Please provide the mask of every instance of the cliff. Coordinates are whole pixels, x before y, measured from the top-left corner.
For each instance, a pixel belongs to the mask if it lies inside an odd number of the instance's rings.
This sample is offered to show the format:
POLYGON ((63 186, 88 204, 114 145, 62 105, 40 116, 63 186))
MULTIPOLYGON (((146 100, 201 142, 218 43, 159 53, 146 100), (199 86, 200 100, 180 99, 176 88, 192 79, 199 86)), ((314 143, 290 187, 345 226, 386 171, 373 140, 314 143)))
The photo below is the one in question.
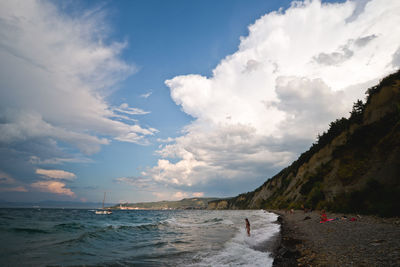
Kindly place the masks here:
POLYGON ((367 90, 366 104, 359 100, 354 105, 349 118, 341 118, 331 123, 328 131, 319 136, 317 142, 306 152, 301 155, 296 161, 253 191, 228 199, 212 201, 208 204, 208 209, 255 209, 262 208, 275 209, 298 208, 302 206, 313 209, 326 209, 338 212, 353 212, 386 216, 400 215, 400 70, 383 79, 378 85, 367 90))

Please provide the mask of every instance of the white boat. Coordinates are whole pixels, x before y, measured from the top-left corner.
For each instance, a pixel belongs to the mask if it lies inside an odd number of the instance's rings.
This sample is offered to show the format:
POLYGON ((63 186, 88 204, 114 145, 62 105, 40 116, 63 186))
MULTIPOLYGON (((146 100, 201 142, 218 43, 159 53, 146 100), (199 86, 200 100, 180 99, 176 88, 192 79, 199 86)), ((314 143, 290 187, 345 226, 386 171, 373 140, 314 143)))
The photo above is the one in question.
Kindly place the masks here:
POLYGON ((113 213, 109 210, 97 210, 96 209, 95 214, 111 214, 113 213))
POLYGON ((108 214, 112 214, 112 211, 110 210, 105 210, 104 208, 104 204, 106 196, 106 192, 104 192, 104 196, 102 206, 102 210, 95 210, 95 214, 103 214, 107 215, 108 214))

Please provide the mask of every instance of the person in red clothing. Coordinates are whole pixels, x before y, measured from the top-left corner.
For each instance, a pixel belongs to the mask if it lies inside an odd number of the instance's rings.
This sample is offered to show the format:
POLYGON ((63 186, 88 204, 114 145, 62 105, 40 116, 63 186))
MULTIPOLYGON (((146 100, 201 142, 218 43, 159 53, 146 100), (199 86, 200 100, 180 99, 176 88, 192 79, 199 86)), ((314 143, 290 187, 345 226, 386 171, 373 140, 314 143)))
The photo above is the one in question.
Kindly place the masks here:
POLYGON ((328 220, 327 217, 325 210, 322 210, 321 213, 321 222, 326 222, 328 220))

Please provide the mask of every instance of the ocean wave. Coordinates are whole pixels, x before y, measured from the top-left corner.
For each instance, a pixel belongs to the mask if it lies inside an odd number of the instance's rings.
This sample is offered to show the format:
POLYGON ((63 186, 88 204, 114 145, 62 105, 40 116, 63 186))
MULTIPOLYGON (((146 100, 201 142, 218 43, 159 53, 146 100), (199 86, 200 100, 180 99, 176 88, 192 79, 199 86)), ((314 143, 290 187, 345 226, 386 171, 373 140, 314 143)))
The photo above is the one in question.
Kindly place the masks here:
POLYGON ((269 252, 263 252, 252 249, 244 244, 234 243, 229 244, 225 249, 214 255, 209 255, 201 257, 195 258, 194 262, 191 266, 216 266, 220 267, 235 266, 272 266, 273 258, 271 257, 269 252))
POLYGON ((165 246, 169 244, 168 242, 164 241, 158 241, 156 242, 152 242, 136 244, 131 247, 131 249, 141 249, 150 248, 154 248, 158 249, 165 246))
POLYGON ((212 218, 214 219, 209 219, 202 222, 206 224, 208 223, 221 222, 225 220, 222 218, 212 218))
MULTIPOLYGON (((207 219, 203 221, 199 222, 193 221, 190 222, 186 221, 184 222, 176 220, 177 219, 173 217, 171 218, 170 218, 160 222, 160 224, 164 225, 168 225, 182 227, 186 227, 184 228, 191 227, 202 227, 220 224, 224 222, 225 220, 221 218, 217 218, 207 219)), ((230 220, 230 223, 229 222, 225 223, 228 224, 232 223, 230 220)))
POLYGON ((70 239, 55 243, 54 245, 74 245, 83 243, 87 243, 90 239, 101 239, 103 238, 101 234, 100 236, 99 233, 103 231, 92 231, 94 232, 86 232, 82 234, 81 233, 78 237, 70 239))
POLYGON ((160 223, 146 223, 134 225, 121 225, 113 226, 113 229, 120 230, 151 230, 158 229, 158 228, 162 223, 158 222, 160 223))
MULTIPOLYGON (((117 239, 121 237, 115 234, 121 234, 124 236, 125 233, 129 232, 136 233, 142 231, 150 231, 158 228, 161 223, 145 223, 147 224, 127 225, 108 225, 100 227, 96 227, 90 228, 94 230, 82 233, 75 238, 70 239, 62 241, 57 243, 57 245, 68 244, 83 243, 87 242, 91 240, 104 240, 117 239)), ((73 229, 74 226, 76 229, 88 229, 83 226, 82 228, 78 225, 72 225, 63 224, 59 225, 56 225, 60 228, 65 229, 73 229)))
POLYGON ((97 254, 81 251, 71 251, 69 252, 64 252, 63 255, 68 256, 89 256, 93 257, 98 255, 97 254))
POLYGON ((73 223, 64 223, 58 224, 53 227, 56 230, 74 230, 85 229, 85 226, 82 224, 75 222, 71 222, 73 223))
POLYGON ((42 229, 32 228, 11 228, 10 230, 17 233, 21 233, 36 234, 47 234, 51 232, 42 229))

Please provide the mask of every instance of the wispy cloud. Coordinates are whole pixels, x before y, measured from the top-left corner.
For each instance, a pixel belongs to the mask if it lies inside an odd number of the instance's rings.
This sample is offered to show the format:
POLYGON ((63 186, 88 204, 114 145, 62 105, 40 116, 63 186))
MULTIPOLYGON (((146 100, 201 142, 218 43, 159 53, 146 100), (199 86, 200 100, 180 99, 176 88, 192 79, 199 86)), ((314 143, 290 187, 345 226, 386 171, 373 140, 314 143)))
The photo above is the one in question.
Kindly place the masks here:
MULTIPOLYGON (((99 151, 103 145, 107 145, 113 140, 132 143, 145 144, 148 136, 153 135, 157 130, 150 127, 142 127, 137 119, 131 116, 148 114, 148 112, 124 104, 116 108, 107 102, 107 96, 116 90, 118 84, 138 69, 133 63, 122 60, 120 54, 127 47, 128 43, 111 41, 108 37, 111 31, 105 22, 106 12, 101 7, 70 14, 66 13, 52 1, 29 0, 29 1, 16 0, 14 1, 0 1, 0 94, 0 155, 9 160, 7 164, 0 162, 0 168, 10 169, 10 160, 13 165, 24 165, 23 171, 28 172, 28 165, 37 164, 58 164, 67 162, 88 161, 83 155, 90 155, 99 151)), ((31 174, 35 173, 35 168, 31 166, 31 174)), ((31 177, 35 175, 23 175, 23 177, 31 177)))
POLYGON ((62 179, 68 180, 72 180, 76 179, 76 175, 73 173, 62 170, 54 170, 40 169, 36 169, 36 174, 38 174, 45 178, 62 179))
POLYGON ((140 110, 142 109, 129 107, 127 103, 122 103, 118 108, 114 108, 114 110, 118 112, 127 114, 132 115, 142 115, 150 113, 151 112, 140 110))
POLYGON ((28 190, 25 186, 21 185, 18 184, 22 184, 8 174, 2 171, 0 171, 0 192, 28 192, 28 190))
POLYGON ((67 163, 91 163, 94 161, 93 160, 87 157, 83 157, 80 155, 69 155, 72 157, 53 157, 46 159, 41 159, 40 157, 36 156, 30 156, 29 158, 29 162, 34 165, 57 165, 67 163))
POLYGON ((23 186, 18 186, 16 187, 2 187, 0 188, 0 192, 28 192, 28 190, 23 186))
POLYGON ((107 104, 105 97, 110 89, 114 88, 116 83, 135 72, 136 66, 123 62, 118 56, 127 43, 108 43, 102 41, 106 36, 103 25, 104 14, 101 10, 79 17, 71 17, 62 13, 52 4, 46 1, 22 1, 26 8, 20 9, 18 1, 2 1, 0 15, 0 33, 2 37, 0 44, 0 58, 3 66, 0 79, 0 86, 6 89, 1 91, 1 111, 2 121, 0 125, 1 141, 7 143, 39 137, 52 138, 66 142, 89 154, 97 152, 102 144, 109 144, 109 137, 124 141, 139 142, 147 135, 152 135, 155 130, 143 128, 136 123, 132 125, 113 119, 115 111, 131 115, 144 114, 149 113, 124 104, 115 109, 107 104), (97 134, 101 135, 106 137, 98 137, 97 134), (18 97, 23 94, 24 98, 18 97))
POLYGON ((6 173, 1 171, 0 172, 0 184, 12 184, 16 183, 16 180, 6 173))
POLYGON ((174 141, 174 138, 169 137, 165 139, 159 138, 157 138, 157 142, 162 143, 170 143, 174 141))
POLYGON ((69 188, 65 188, 65 183, 58 181, 39 181, 32 183, 30 186, 42 192, 47 192, 55 194, 71 196, 69 197, 75 197, 75 193, 70 190, 69 188))
POLYGON ((148 92, 139 96, 142 98, 145 98, 146 99, 151 96, 152 92, 151 90, 150 92, 148 92))
MULTIPOLYGON (((111 119, 114 117, 113 108, 108 105, 105 98, 109 90, 114 88, 116 83, 135 72, 136 67, 119 59, 119 55, 126 43, 109 43, 102 41, 107 37, 103 25, 104 13, 100 10, 85 15, 72 17, 60 12, 50 1, 2 1, 0 15, 0 33, 2 37, 0 43, 0 62, 3 67, 0 76, 0 86, 5 89, 0 92, 2 124, 0 124, 1 142, 9 143, 39 137, 52 138, 66 142, 77 147, 85 153, 90 154, 98 151, 101 145, 108 144, 110 138, 125 137, 120 139, 127 140, 127 136, 133 137, 129 141, 136 142, 153 133, 153 129, 146 129, 137 124, 132 125, 111 119), (22 4, 27 8, 18 8, 22 4), (108 137, 98 137, 97 134, 108 137)), ((130 114, 144 114, 148 113, 123 104, 118 110, 130 114)))

